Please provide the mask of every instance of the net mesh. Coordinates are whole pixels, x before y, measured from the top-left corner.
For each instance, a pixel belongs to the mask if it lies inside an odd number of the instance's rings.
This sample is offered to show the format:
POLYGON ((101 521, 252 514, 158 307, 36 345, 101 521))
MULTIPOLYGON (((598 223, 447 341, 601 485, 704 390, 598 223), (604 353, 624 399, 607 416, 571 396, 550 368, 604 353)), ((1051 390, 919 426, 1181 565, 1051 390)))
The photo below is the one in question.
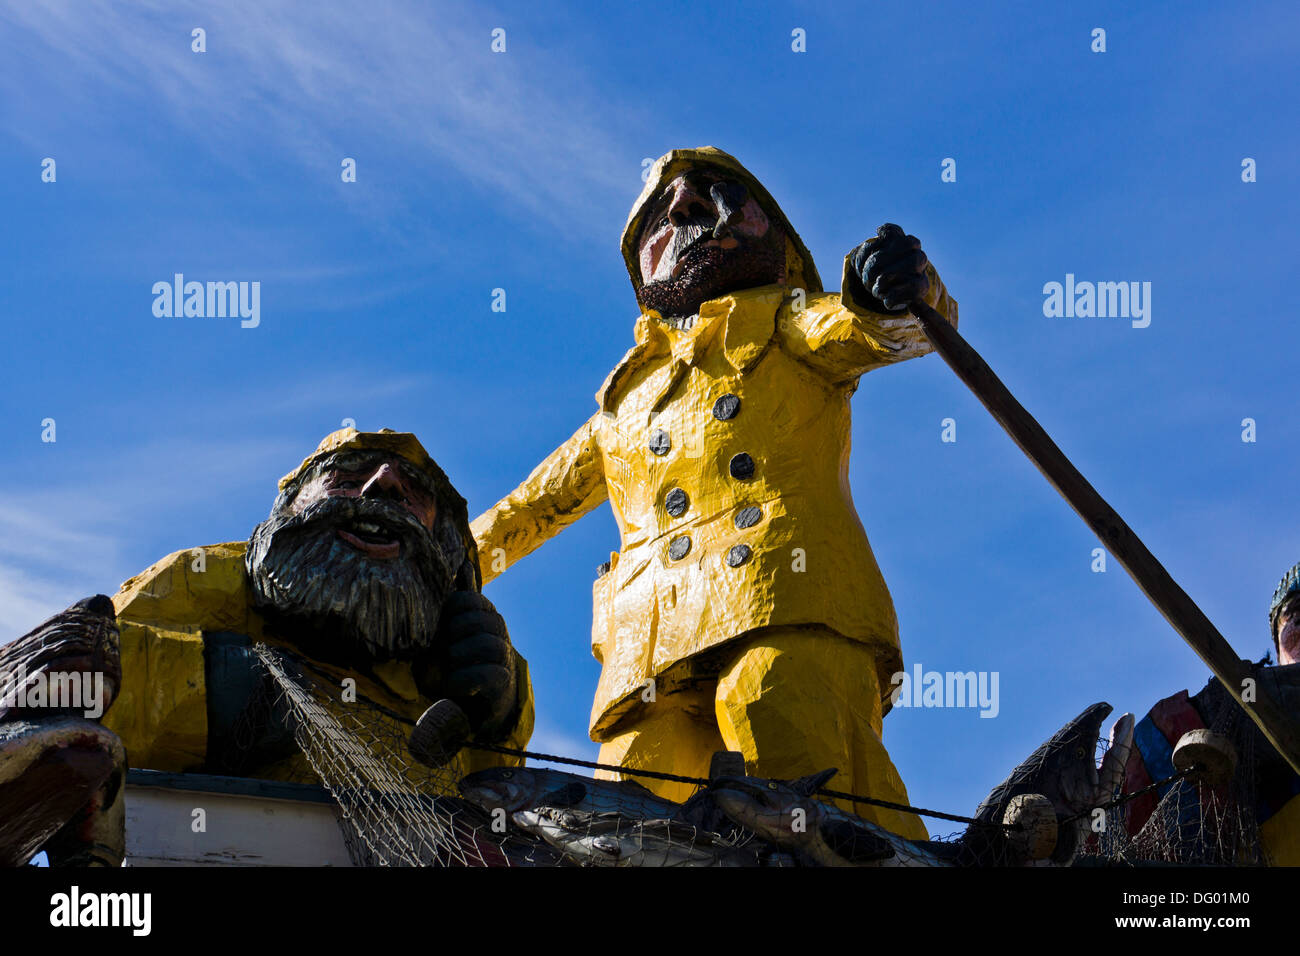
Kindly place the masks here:
MULTIPOLYGON (((344 701, 335 678, 313 671, 310 663, 282 648, 257 643, 253 651, 269 679, 260 706, 246 715, 240 744, 251 749, 269 722, 286 723, 302 759, 297 768, 280 774, 284 778, 323 784, 333 796, 352 863, 363 866, 751 866, 778 867, 808 865, 809 860, 760 838, 755 831, 726 816, 703 785, 686 802, 673 805, 632 782, 603 782, 558 771, 548 771, 561 785, 550 783, 519 812, 475 804, 460 794, 458 786, 466 771, 462 759, 436 769, 415 761, 407 746, 414 722, 360 695, 344 701)), ((848 828, 831 834, 832 851, 853 858, 879 850, 871 835, 848 828)), ((924 862, 924 852, 914 861, 891 851, 894 866, 924 862)))
POLYGON ((1158 788, 1159 800, 1149 817, 1135 831, 1130 816, 1135 808, 1131 801, 1106 810, 1105 825, 1088 844, 1081 865, 1161 865, 1256 866, 1265 864, 1256 817, 1256 752, 1258 732, 1248 716, 1235 706, 1222 707, 1207 728, 1230 739, 1239 756, 1236 771, 1228 782, 1212 786, 1191 776, 1169 781, 1158 788))
POLYGON ((556 862, 542 848, 494 830, 491 819, 482 810, 455 796, 459 775, 456 763, 440 769, 425 767, 410 758, 405 746, 414 723, 363 697, 344 702, 336 684, 313 674, 301 660, 282 650, 259 644, 254 649, 279 695, 268 703, 283 713, 311 774, 331 792, 339 811, 341 826, 353 864, 364 866, 500 866, 556 862))
MULTIPOLYGON (((971 825, 925 841, 907 841, 808 793, 792 804, 811 816, 801 828, 789 818, 789 808, 771 806, 751 818, 723 808, 705 780, 683 804, 670 803, 633 782, 601 781, 547 768, 527 768, 535 789, 509 805, 460 786, 466 774, 465 755, 437 769, 414 760, 407 745, 416 722, 360 695, 345 700, 335 679, 283 648, 258 643, 252 651, 265 672, 267 693, 246 720, 247 730, 236 742, 255 751, 255 740, 270 722, 288 726, 298 765, 281 778, 323 784, 333 797, 351 861, 358 866, 753 866, 772 867, 856 864, 884 866, 1022 866, 1027 859, 999 821, 971 825)), ((1107 807, 1100 826, 1093 815, 1061 823, 1078 831, 1076 866, 1185 864, 1252 865, 1262 864, 1253 785, 1256 740, 1253 726, 1239 709, 1222 708, 1209 728, 1231 738, 1239 753, 1238 771, 1231 782, 1214 788, 1185 778, 1168 783, 1144 827, 1130 835, 1130 802, 1107 807)))

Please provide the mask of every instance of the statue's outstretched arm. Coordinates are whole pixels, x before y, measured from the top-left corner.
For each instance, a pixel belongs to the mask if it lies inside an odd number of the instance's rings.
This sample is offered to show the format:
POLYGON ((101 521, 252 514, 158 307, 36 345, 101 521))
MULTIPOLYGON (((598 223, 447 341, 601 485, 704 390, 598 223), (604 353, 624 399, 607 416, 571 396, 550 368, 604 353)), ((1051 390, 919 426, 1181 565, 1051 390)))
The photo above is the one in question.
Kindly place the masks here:
POLYGON ((885 233, 859 245, 845 257, 841 293, 810 296, 805 303, 788 303, 781 313, 780 326, 785 347, 833 381, 850 381, 875 368, 928 354, 932 350, 919 322, 904 308, 892 309, 866 288, 866 280, 888 297, 889 279, 897 277, 894 286, 912 291, 957 327, 957 306, 934 267, 922 253, 914 237, 904 236, 900 228, 886 226, 879 231, 885 233), (889 269, 907 267, 907 273, 889 273, 889 269), (895 258, 878 261, 892 250, 895 258), (910 275, 911 284, 902 281, 910 275), (890 245, 881 251, 882 243, 890 245))
POLYGON ((598 443, 601 416, 598 412, 567 441, 548 456, 517 488, 472 522, 471 529, 476 541, 484 584, 606 500, 608 495, 602 458, 598 443))

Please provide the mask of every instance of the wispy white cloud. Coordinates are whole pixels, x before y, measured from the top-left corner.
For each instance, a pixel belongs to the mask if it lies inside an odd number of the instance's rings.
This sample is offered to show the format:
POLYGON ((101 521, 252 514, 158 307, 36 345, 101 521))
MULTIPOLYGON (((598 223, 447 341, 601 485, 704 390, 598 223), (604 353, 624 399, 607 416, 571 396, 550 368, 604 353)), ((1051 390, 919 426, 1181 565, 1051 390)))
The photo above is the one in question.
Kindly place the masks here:
POLYGON ((229 0, 218 8, 154 0, 125 4, 89 4, 69 0, 0 7, 11 53, 0 66, 0 82, 11 105, 10 133, 36 147, 100 112, 90 108, 110 95, 119 112, 124 95, 138 112, 124 119, 151 127, 161 122, 183 129, 225 164, 245 166, 252 179, 289 154, 305 165, 337 175, 339 159, 377 141, 446 168, 531 214, 572 227, 574 217, 591 217, 593 191, 624 202, 640 160, 628 150, 636 120, 601 97, 601 87, 571 58, 530 48, 521 35, 505 55, 490 53, 490 24, 476 11, 450 3, 378 3, 362 8, 343 2, 265 4, 256 0, 229 0), (189 31, 196 25, 207 29, 207 54, 191 53, 189 31))
POLYGON ((0 560, 0 644, 4 644, 26 633, 55 613, 65 608, 79 598, 103 590, 92 585, 83 585, 80 594, 74 580, 56 581, 41 575, 33 574, 0 560), (78 594, 78 597, 68 598, 68 594, 78 594))
MULTIPOLYGON (((400 397, 428 387, 433 379, 433 374, 378 374, 373 369, 364 374, 354 370, 322 370, 291 383, 281 382, 241 393, 239 405, 250 413, 258 412, 276 415, 335 406, 342 397, 354 404, 372 403, 400 397)), ((228 405, 223 408, 223 418, 231 419, 231 411, 228 405)))
POLYGON ((273 441, 205 441, 182 439, 168 442, 153 440, 78 462, 68 468, 60 482, 36 488, 6 483, 0 489, 0 643, 21 635, 49 615, 92 593, 112 593, 124 578, 141 569, 126 565, 126 551, 149 521, 162 525, 219 499, 223 487, 252 471, 272 469, 283 461, 283 450, 273 441))

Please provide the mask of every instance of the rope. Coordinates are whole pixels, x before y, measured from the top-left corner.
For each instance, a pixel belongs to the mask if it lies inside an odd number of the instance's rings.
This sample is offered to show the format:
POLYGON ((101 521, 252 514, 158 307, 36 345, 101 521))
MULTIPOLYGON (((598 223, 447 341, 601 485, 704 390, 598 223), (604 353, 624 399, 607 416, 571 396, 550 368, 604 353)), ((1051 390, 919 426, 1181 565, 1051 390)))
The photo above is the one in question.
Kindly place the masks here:
MULTIPOLYGON (((542 761, 563 764, 702 786, 710 785, 709 779, 633 768, 510 748, 503 746, 471 742, 467 746, 476 749, 542 761)), ((831 797, 893 810, 973 825, 1009 829, 1020 829, 1021 825, 979 820, 973 818, 896 803, 867 796, 820 788, 815 793, 831 797)))
POLYGON ((1108 811, 1112 809, 1164 786, 1198 772, 1203 768, 1194 765, 1136 791, 1125 794, 1097 807, 1082 811, 1062 821, 1061 825, 1072 823, 1089 816, 1098 809, 1108 811))
POLYGON ((983 821, 973 818, 939 811, 923 809, 911 806, 824 788, 820 788, 816 793, 859 803, 864 803, 890 809, 938 818, 950 821, 982 826, 999 827, 1010 829, 1022 829, 1020 824, 1005 824, 993 821, 983 821))
MULTIPOLYGON (((709 779, 626 767, 488 744, 469 743, 470 748, 543 761, 701 786, 709 786, 709 779)), ((826 788, 818 788, 815 793, 833 798, 960 823, 1012 830, 1021 829, 1021 825, 979 820, 975 818, 912 806, 826 788)), ((1099 806, 1080 812, 1061 821, 1062 826, 1089 816, 1097 809, 1107 811, 1199 771, 1200 766, 1193 766, 1149 785, 1137 791, 1125 794, 1099 806)))
POLYGON ((701 778, 654 771, 637 769, 529 751, 482 743, 470 742, 466 746, 470 748, 543 761, 642 776, 651 778, 697 785, 709 785, 709 780, 701 778))

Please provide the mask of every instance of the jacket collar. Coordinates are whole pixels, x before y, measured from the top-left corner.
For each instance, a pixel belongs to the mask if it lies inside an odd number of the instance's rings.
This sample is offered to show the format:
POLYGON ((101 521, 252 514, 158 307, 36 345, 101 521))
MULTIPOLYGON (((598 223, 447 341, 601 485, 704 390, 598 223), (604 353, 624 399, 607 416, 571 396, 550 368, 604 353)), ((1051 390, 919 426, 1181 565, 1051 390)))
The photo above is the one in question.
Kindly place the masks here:
POLYGON ((675 331, 653 310, 642 311, 634 327, 635 344, 608 376, 595 396, 600 411, 613 412, 621 395, 623 385, 635 370, 662 356, 670 356, 675 365, 689 366, 698 364, 717 341, 721 340, 724 357, 737 373, 744 372, 754 364, 766 348, 775 330, 775 316, 787 292, 784 286, 771 285, 744 290, 702 303, 696 323, 689 330, 675 331))

